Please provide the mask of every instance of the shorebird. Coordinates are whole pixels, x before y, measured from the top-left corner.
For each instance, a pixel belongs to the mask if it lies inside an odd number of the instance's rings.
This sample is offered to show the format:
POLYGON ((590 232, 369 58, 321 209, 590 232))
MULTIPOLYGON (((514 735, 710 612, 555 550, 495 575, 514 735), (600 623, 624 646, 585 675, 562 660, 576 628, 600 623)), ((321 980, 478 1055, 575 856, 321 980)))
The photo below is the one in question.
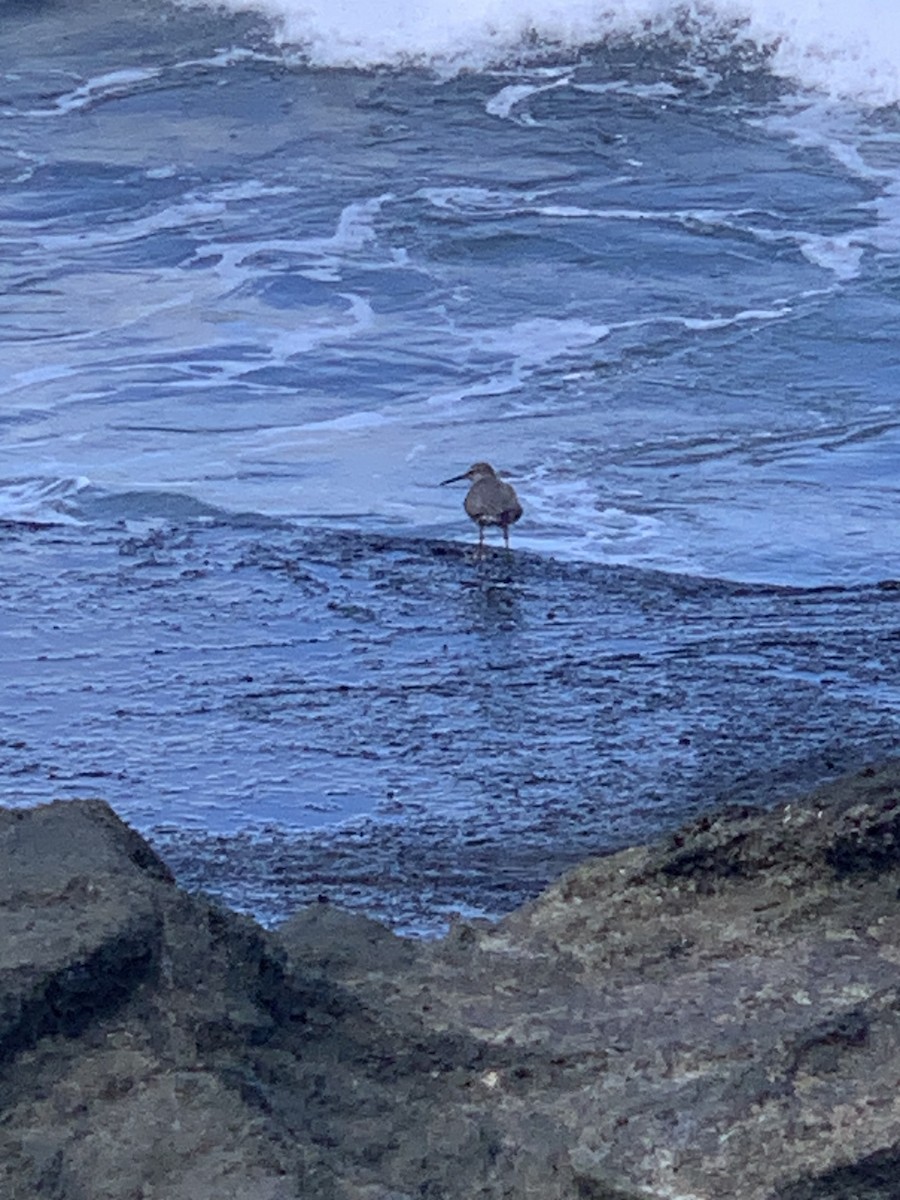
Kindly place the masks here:
POLYGON ((509 526, 515 523, 522 515, 523 510, 513 487, 499 478, 491 465, 485 462, 477 462, 462 474, 443 481, 441 486, 466 479, 471 480, 471 486, 465 498, 464 507, 467 514, 479 526, 479 554, 483 553, 485 527, 489 525, 500 525, 506 546, 509 550, 509 526))

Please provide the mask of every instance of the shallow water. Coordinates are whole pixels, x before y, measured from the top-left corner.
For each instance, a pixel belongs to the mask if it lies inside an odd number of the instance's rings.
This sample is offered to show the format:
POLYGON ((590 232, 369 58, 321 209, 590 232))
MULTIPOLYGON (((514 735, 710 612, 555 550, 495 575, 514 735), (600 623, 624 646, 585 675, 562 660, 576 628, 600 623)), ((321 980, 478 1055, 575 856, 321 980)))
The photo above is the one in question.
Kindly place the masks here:
POLYGON ((521 903, 563 868, 588 854, 643 840, 716 802, 767 803, 897 746, 898 587, 778 589, 496 551, 477 564, 468 550, 452 543, 318 531, 204 515, 150 523, 142 535, 98 520, 91 529, 6 527, 3 609, 20 614, 8 640, 10 674, 0 694, 1 767, 16 802, 99 793, 153 839, 183 878, 271 921, 322 895, 358 904, 407 930, 435 929, 451 910, 496 914, 521 903))
POLYGON ((185 877, 270 920, 321 891, 358 903, 408 929, 433 928, 451 907, 503 912, 580 855, 653 835, 704 804, 732 797, 763 803, 895 746, 894 636, 897 516, 900 129, 895 106, 864 107, 876 81, 890 100, 891 71, 834 54, 831 93, 804 90, 804 44, 829 46, 831 10, 801 15, 772 60, 744 38, 718 26, 665 26, 646 38, 637 4, 607 36, 487 54, 475 15, 460 8, 453 60, 420 30, 384 65, 383 15, 352 36, 310 8, 301 38, 290 1, 235 13, 125 1, 112 17, 103 3, 8 7, 0 24, 0 269, 4 284, 0 394, 0 574, 5 668, 0 685, 0 770, 8 803, 100 793, 166 849, 185 877), (512 555, 472 562, 460 490, 435 485, 483 457, 510 474, 525 504, 512 555))

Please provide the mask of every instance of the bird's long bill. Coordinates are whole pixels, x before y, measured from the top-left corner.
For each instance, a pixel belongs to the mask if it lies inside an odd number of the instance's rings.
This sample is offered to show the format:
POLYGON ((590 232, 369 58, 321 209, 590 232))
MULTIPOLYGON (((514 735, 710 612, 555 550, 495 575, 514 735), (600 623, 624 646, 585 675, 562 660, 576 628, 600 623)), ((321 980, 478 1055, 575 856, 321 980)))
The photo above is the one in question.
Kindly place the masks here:
POLYGON ((440 486, 463 480, 468 478, 468 472, 466 472, 451 478, 441 481, 440 486))

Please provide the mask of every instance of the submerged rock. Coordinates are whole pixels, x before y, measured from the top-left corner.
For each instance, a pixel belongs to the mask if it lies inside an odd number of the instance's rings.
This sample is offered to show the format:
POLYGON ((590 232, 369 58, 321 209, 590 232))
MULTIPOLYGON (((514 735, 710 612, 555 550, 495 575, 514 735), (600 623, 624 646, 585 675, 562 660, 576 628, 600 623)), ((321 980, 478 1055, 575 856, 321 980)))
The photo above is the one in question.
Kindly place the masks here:
POLYGON ((127 1197, 364 1200, 491 1197, 628 1199, 640 1196, 793 1200, 894 1197, 900 1161, 900 765, 894 763, 848 778, 767 814, 738 809, 702 818, 661 844, 590 861, 571 871, 532 903, 497 924, 459 921, 440 942, 403 941, 374 921, 322 904, 301 911, 274 933, 179 889, 157 854, 100 802, 71 802, 0 814, 0 1194, 6 1200, 123 1200, 127 1197))

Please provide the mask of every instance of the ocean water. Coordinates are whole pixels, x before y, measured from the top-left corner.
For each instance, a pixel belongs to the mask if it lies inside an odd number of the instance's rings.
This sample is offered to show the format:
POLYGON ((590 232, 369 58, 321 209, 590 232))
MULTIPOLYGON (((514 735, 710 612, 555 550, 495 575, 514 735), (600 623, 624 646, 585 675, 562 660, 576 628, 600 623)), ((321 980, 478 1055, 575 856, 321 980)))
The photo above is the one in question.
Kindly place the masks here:
POLYGON ((157 843, 185 879, 269 920, 318 895, 338 898, 420 933, 456 910, 494 915, 520 902, 572 860, 660 832, 710 802, 768 802, 897 746, 900 402, 900 18, 887 0, 707 3, 565 1, 539 13, 521 0, 376 4, 281 0, 215 5, 63 0, 6 4, 0 14, 0 638, 0 797, 9 804, 100 794, 157 843), (462 489, 436 486, 484 457, 506 473, 524 500, 512 552, 474 560, 462 489))

